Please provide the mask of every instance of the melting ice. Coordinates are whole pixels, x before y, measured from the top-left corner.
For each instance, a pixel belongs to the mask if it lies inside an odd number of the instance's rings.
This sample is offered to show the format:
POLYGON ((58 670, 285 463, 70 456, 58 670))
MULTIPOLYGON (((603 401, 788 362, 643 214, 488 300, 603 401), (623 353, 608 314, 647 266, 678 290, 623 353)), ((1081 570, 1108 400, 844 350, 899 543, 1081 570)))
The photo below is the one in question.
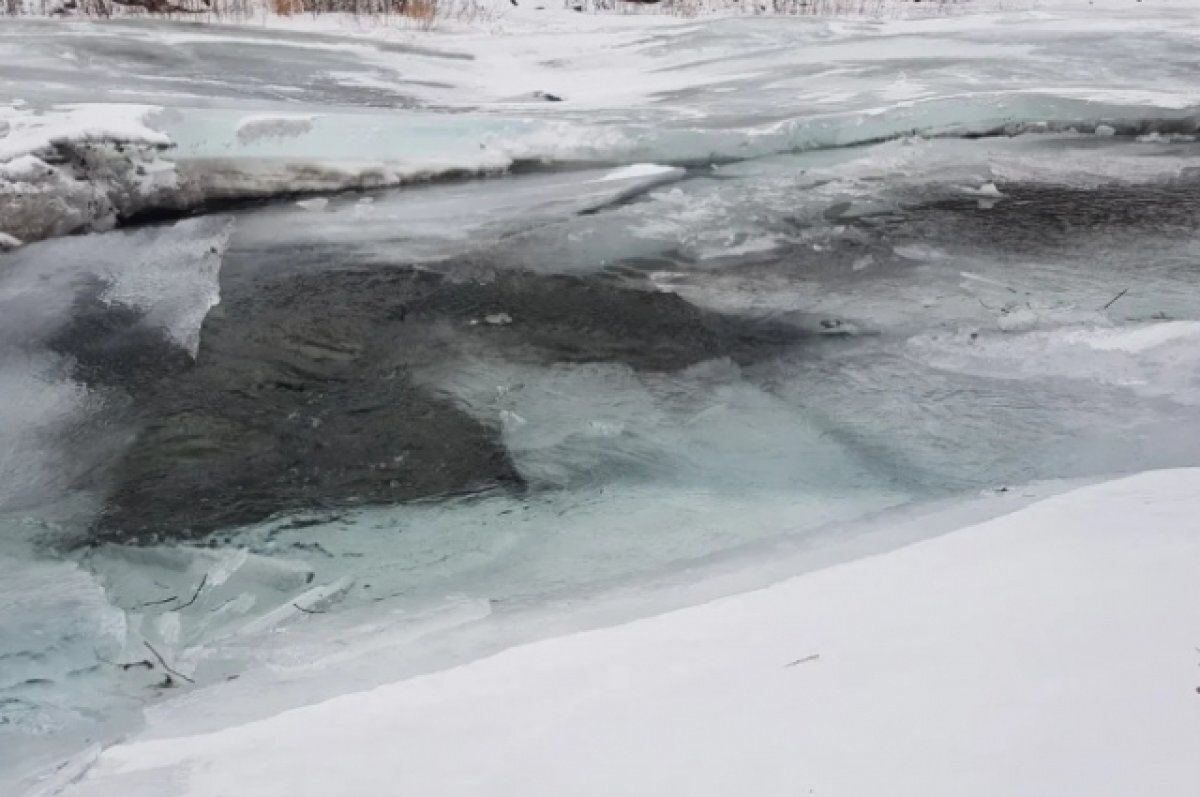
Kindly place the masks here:
MULTIPOLYGON (((1070 26, 1052 15, 891 23, 732 21, 655 25, 650 33, 612 32, 628 85, 600 81, 585 49, 552 44, 505 86, 486 76, 509 46, 418 49, 262 32, 247 37, 167 26, 30 24, 21 69, 4 70, 4 91, 27 96, 22 118, 86 99, 154 104, 136 123, 171 140, 170 168, 190 199, 127 210, 206 208, 206 217, 28 245, 0 258, 0 772, 0 783, 25 781, 49 762, 136 725, 146 702, 155 717, 178 710, 167 698, 197 687, 242 697, 183 721, 207 729, 575 626, 671 603, 668 594, 736 563, 786 560, 793 568, 894 544, 877 519, 971 498, 993 513, 1052 483, 1197 462, 1200 308, 1195 289, 1200 166, 1189 42, 1198 22, 1182 13, 1175 25, 1132 26, 1117 14, 1070 26), (340 417, 306 415, 312 385, 355 358, 394 359, 405 389, 462 414, 519 475, 519 487, 400 504, 311 501, 302 509, 201 535, 163 527, 158 544, 86 543, 122 479, 156 480, 127 455, 153 424, 186 433, 190 414, 153 415, 148 396, 213 356, 205 330, 300 278, 316 288, 296 297, 286 340, 318 369, 271 383, 302 440, 322 445, 332 424, 373 410, 367 393, 346 396, 340 417), (422 328, 421 354, 372 349, 373 332, 337 326, 370 311, 337 275, 405 271, 393 284, 432 286, 389 318, 389 342, 422 328), (593 294, 607 311, 566 318, 494 301, 511 273, 538 290, 593 294), (101 76, 37 86, 56 66, 55 47, 92 55, 101 76), (178 48, 218 52, 239 80, 184 72, 178 48), (645 330, 672 312, 682 319, 673 340, 647 340, 645 330), (288 52, 306 67, 292 75, 273 68, 263 52, 288 52), (129 79, 114 90, 114 41, 129 79), (219 204, 287 196, 269 205, 219 204)), ((368 465, 413 474, 449 467, 434 450, 413 448, 368 465)), ((238 367, 277 374, 283 354, 246 346, 238 367)), ((52 136, 21 151, 56 166, 52 136)), ((139 132, 108 126, 99 138, 107 149, 139 132)))

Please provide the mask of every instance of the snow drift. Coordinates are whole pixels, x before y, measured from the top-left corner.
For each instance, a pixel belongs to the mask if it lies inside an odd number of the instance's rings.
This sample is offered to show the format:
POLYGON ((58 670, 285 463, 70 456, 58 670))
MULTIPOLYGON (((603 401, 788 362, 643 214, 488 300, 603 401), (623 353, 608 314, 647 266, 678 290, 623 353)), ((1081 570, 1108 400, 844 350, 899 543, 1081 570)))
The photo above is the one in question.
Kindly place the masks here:
POLYGON ((180 183, 172 165, 160 156, 170 145, 170 138, 143 123, 151 109, 143 106, 79 106, 36 112, 17 107, 0 108, 0 248, 10 248, 25 242, 76 232, 104 230, 113 227, 120 219, 151 208, 181 206, 180 183))
POLYGON ((1002 518, 881 556, 809 574, 767 589, 620 626, 537 642, 462 666, 209 734, 171 738, 170 727, 155 728, 159 739, 123 743, 105 751, 90 774, 63 794, 173 797, 242 793, 265 797, 317 797, 344 792, 440 795, 884 794, 958 797, 1041 793, 1186 797, 1200 780, 1196 653, 1199 547, 1193 520, 1200 508, 1200 469, 1154 472, 1067 493, 1002 518))

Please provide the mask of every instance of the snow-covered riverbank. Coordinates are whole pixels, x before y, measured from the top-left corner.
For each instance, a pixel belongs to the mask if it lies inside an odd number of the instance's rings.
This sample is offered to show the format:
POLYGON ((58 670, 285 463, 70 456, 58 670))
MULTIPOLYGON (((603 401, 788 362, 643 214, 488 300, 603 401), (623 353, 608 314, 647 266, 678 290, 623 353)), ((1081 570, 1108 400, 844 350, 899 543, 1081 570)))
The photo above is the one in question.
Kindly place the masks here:
POLYGON ((475 24, 423 36, 402 29, 354 27, 337 18, 226 26, 139 21, 9 20, 0 31, 0 97, 14 104, 0 109, 0 230, 7 246, 67 233, 94 231, 146 215, 179 214, 217 203, 390 186, 441 178, 491 174, 529 165, 558 168, 650 162, 676 165, 722 163, 798 151, 833 149, 906 136, 959 136, 1067 129, 1131 134, 1191 132, 1200 124, 1200 92, 1182 64, 1200 25, 1194 8, 1162 1, 1137 13, 1114 2, 999 15, 984 4, 948 17, 818 19, 737 17, 719 22, 515 9, 498 28, 475 24))
POLYGON ((817 572, 759 591, 624 625, 521 646, 464 666, 392 684, 212 733, 174 738, 169 725, 153 728, 156 739, 129 741, 106 750, 85 777, 63 795, 319 797, 338 793, 447 795, 763 795, 826 794, 1000 797, 1015 794, 1086 794, 1092 797, 1190 797, 1200 781, 1200 655, 1195 648, 1200 629, 1200 469, 1154 472, 1070 492, 996 520, 898 551, 817 572))
POLYGON ((259 792, 246 743, 273 774, 291 744, 305 760, 290 770, 327 794, 392 779, 422 793, 515 792, 535 772, 560 794, 587 790, 670 792, 792 789, 873 795, 885 775, 900 793, 1085 792, 1073 769, 1092 744, 1101 773, 1128 741, 1126 768, 1090 791, 1124 795, 1135 773, 1165 772, 1152 797, 1174 797, 1191 761, 1157 759, 1193 741, 1171 693, 1196 670, 1184 632, 1195 472, 1163 469, 1200 466, 1200 291, 1200 94, 1195 81, 1200 5, 1101 3, 923 18, 699 19, 538 12, 526 4, 494 29, 468 24, 430 34, 328 21, 220 27, 153 21, 0 21, 0 230, 30 243, 0 255, 0 793, 22 793, 39 772, 76 753, 40 790, 53 791, 98 761, 83 794, 259 792), (1065 488, 1147 471, 1156 473, 1058 498, 1018 516, 867 561, 851 561, 978 523, 1065 488), (1106 726, 1065 679, 1095 672, 1094 707, 1130 721, 1106 726), (1152 705, 1166 718, 1140 741, 1122 736, 1152 705), (306 771, 321 744, 340 782, 306 771), (459 781, 452 752, 493 779, 459 781), (1096 664, 1102 640, 1118 654, 1096 664))

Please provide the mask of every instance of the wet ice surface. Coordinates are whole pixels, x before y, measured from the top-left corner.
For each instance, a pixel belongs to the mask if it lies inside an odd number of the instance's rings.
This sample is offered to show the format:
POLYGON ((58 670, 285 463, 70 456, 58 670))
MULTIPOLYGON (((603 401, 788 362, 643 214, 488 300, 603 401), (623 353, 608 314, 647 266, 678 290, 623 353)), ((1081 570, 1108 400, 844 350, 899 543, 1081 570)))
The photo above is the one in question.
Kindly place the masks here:
MULTIPOLYGON (((135 726, 142 704, 191 728, 214 727, 607 617, 596 594, 632 595, 633 613, 664 605, 644 585, 686 584, 729 563, 776 559, 793 568, 898 543, 879 513, 984 495, 983 513, 1005 511, 1030 484, 1198 463, 1200 296, 1196 290, 1200 147, 1184 135, 1193 119, 1184 98, 1193 19, 1174 25, 1130 26, 1102 58, 1134 65, 1098 72, 1097 38, 1118 22, 1083 33, 1037 19, 953 28, 923 22, 904 36, 871 23, 802 26, 830 59, 781 46, 777 22, 750 21, 640 37, 636 52, 716 83, 675 89, 648 107, 598 95, 550 122, 618 125, 616 137, 552 142, 603 161, 681 164, 625 170, 582 167, 281 203, 159 226, 46 242, 0 258, 0 690, 0 783, 25 777, 47 761, 135 726), (187 437, 191 421, 224 402, 223 388, 258 399, 292 447, 320 463, 338 423, 367 438, 379 395, 420 396, 457 412, 512 464, 521 484, 413 503, 289 491, 285 515, 200 535, 162 526, 163 544, 80 548, 113 503, 161 477, 192 478, 177 462, 202 463, 224 438, 187 437), (856 143, 911 127, 990 126, 1007 118, 1078 122, 1079 131, 969 140, 904 137, 868 145, 790 152, 796 143, 856 143), (193 361, 240 353, 205 328, 246 330, 244 358, 227 382, 185 382, 193 361), (360 274, 396 288, 428 273, 437 300, 386 308, 351 284, 360 274), (594 292, 594 307, 564 319, 499 288, 515 275, 551 298, 594 292), (148 644, 199 686, 245 697, 207 715, 201 691, 162 705, 159 699, 193 688, 165 675, 148 644), (999 106, 990 91, 1054 78, 1055 100, 999 106), (728 329, 788 328, 783 339, 711 335, 715 317, 728 329), (129 464, 155 422, 177 436, 129 464), (1163 135, 1094 135, 1096 124, 1124 122, 1163 135), (1150 68, 1169 97, 1129 96, 1150 68), (166 381, 205 386, 163 402, 166 381), (858 117, 878 103, 919 100, 930 102, 858 117), (679 332, 663 336, 660 308, 679 313, 679 332), (290 320, 240 309, 295 307, 290 320), (387 379, 404 378, 404 393, 385 393, 387 379), (971 84, 974 100, 944 99, 971 84), (814 113, 816 85, 831 93, 814 113), (871 57, 849 45, 869 38, 871 57)), ((219 88, 171 66, 194 95, 165 124, 189 154, 345 158, 380 125, 428 132, 407 151, 455 159, 493 132, 540 134, 543 114, 515 113, 495 86, 465 85, 461 96, 503 105, 500 122, 487 115, 387 117, 354 111, 354 122, 327 127, 331 104, 374 104, 353 93, 266 102, 251 79, 219 88), (273 128, 264 121, 287 104, 293 122, 273 128)), ((455 470, 442 451, 430 444, 339 466, 379 487, 455 470)), ((167 58, 153 42, 115 26, 93 36, 92 57, 167 58)), ((278 500, 279 482, 251 481, 259 506, 278 500)), ((73 83, 48 99, 80 99, 73 83)))
MULTIPOLYGON (((12 473, 35 461, 60 479, 57 488, 10 496, 9 539, 30 539, 63 491, 100 500, 126 436, 136 428, 127 404, 143 389, 128 372, 85 390, 48 345, 100 282, 111 307, 143 308, 136 321, 180 343, 194 338, 199 316, 170 309, 205 305, 218 287, 205 273, 214 248, 221 256, 220 293, 228 303, 266 276, 313 285, 300 299, 351 316, 363 311, 321 274, 359 268, 375 273, 411 262, 449 274, 472 262, 471 280, 498 269, 583 276, 626 290, 670 290, 699 307, 795 327, 799 341, 741 362, 727 357, 644 370, 619 361, 580 362, 507 347, 537 321, 510 305, 447 322, 457 344, 410 367, 414 385, 449 400, 495 434, 527 485, 522 491, 404 506, 360 508, 341 503, 214 536, 215 549, 102 547, 75 557, 96 576, 131 631, 123 640, 83 615, 111 612, 106 602, 61 612, 60 576, 48 569, 43 601, 27 611, 65 619, 45 629, 67 641, 36 654, 48 674, 8 684, 9 731, 45 734, 128 721, 128 700, 152 698, 160 675, 106 665, 149 661, 144 639, 203 684, 270 664, 290 684, 276 701, 311 699, 330 690, 304 681, 328 652, 387 629, 439 634, 440 643, 377 654, 404 671, 500 644, 502 618, 542 604, 661 577, 679 567, 752 554, 785 538, 821 550, 889 506, 1000 491, 1044 479, 1085 478, 1196 461, 1197 408, 1195 258, 1193 146, 1077 137, 964 142, 892 142, 823 161, 807 155, 709 170, 654 186, 612 205, 587 191, 603 174, 579 178, 570 192, 558 175, 535 175, 410 191, 335 198, 318 209, 290 205, 146 230, 50 242, 8 256, 6 319, 20 306, 44 327, 23 326, 6 367, 38 397, 6 408, 12 473), (1006 182, 1001 175, 1023 164, 1049 180, 1006 182), (421 200, 435 208, 463 204, 455 224, 444 224, 421 200), (1122 182, 1097 185, 1103 167, 1122 182), (189 262, 190 282, 169 277, 189 262), (461 640, 443 629, 467 623, 461 640), (1081 176, 1075 162, 1102 164, 1081 176), (1060 167, 1033 169, 1041 156, 1060 167)), ((396 470, 445 467, 435 454, 400 450, 396 470)), ((89 510, 45 521, 58 536, 77 534, 89 510)), ((370 684, 382 674, 359 663, 347 683, 370 684)), ((279 703, 247 703, 247 716, 279 703)), ((519 624, 514 635, 545 633, 519 624)))

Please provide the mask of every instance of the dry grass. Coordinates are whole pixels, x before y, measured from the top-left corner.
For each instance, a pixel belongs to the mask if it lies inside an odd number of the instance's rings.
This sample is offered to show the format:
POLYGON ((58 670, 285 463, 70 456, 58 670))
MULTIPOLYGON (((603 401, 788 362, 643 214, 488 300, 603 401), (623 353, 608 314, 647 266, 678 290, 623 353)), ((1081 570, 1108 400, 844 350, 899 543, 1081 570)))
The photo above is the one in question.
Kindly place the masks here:
MULTIPOLYGON (((244 20, 268 14, 280 17, 341 15, 374 23, 398 22, 429 31, 445 20, 467 22, 490 18, 495 12, 491 5, 482 5, 480 0, 0 0, 0 15, 46 15, 65 14, 74 16, 105 17, 117 15, 174 17, 198 20, 244 20)), ((948 11, 957 6, 970 4, 971 0, 663 0, 653 3, 624 0, 561 0, 566 7, 578 7, 591 12, 666 14, 689 17, 718 13, 739 13, 755 15, 814 16, 850 15, 879 16, 910 10, 935 13, 948 11)), ((555 0, 544 0, 548 6, 555 0)))
POLYGON ((279 16, 288 17, 304 12, 303 2, 300 0, 269 0, 270 7, 275 14, 279 16))
POLYGON ((40 16, 68 15, 81 17, 144 16, 183 18, 200 21, 245 20, 267 15, 281 17, 338 15, 371 23, 396 23, 414 26, 421 30, 430 30, 443 20, 470 21, 490 18, 491 6, 485 6, 478 0, 0 0, 0 15, 19 16, 25 14, 40 16))
POLYGON ((421 30, 428 30, 434 27, 438 19, 439 13, 439 5, 438 0, 407 0, 402 12, 405 16, 413 20, 421 30))
POLYGON ((932 13, 943 13, 957 6, 964 5, 970 0, 664 0, 663 9, 677 16, 693 17, 714 13, 731 11, 757 15, 802 16, 866 16, 877 17, 908 10, 925 11, 932 13))

